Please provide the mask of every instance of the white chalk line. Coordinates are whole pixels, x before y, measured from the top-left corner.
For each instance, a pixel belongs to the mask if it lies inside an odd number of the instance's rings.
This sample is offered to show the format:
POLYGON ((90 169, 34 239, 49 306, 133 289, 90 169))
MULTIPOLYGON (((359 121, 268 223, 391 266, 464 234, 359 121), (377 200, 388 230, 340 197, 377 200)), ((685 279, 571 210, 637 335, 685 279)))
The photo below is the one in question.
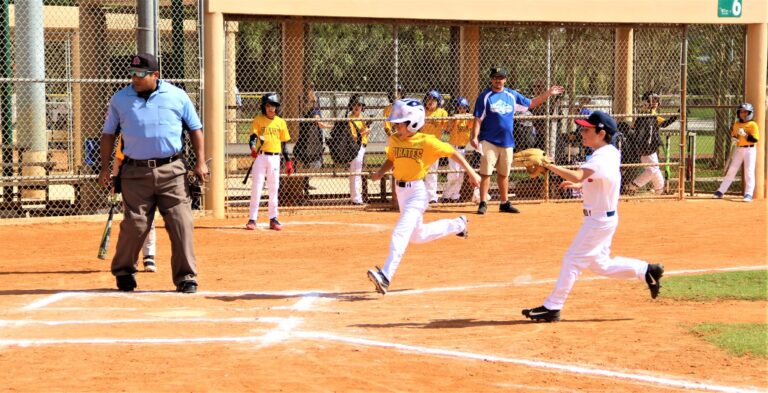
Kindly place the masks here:
MULTIPOLYGON (((194 294, 181 294, 169 291, 137 291, 133 292, 101 291, 60 292, 31 303, 20 309, 25 311, 43 308, 56 302, 72 297, 121 297, 134 298, 138 296, 212 297, 257 297, 261 296, 268 297, 333 297, 338 295, 338 292, 318 290, 290 290, 288 291, 260 292, 243 291, 225 292, 218 291, 210 292, 201 291, 194 294)), ((422 289, 416 289, 388 292, 388 296, 395 296, 414 295, 426 293, 463 291, 478 289, 509 287, 529 285, 550 284, 556 282, 556 279, 546 279, 523 281, 518 279, 510 282, 504 282, 462 286, 442 287, 422 289)), ((718 268, 693 269, 670 271, 665 271, 665 276, 692 274, 714 272, 763 270, 768 269, 768 265, 753 265, 749 266, 742 266, 718 268)), ((601 276, 579 278, 581 282, 585 281, 604 280, 610 278, 601 276)), ((315 301, 306 301, 311 303, 315 301)))
POLYGON ((252 323, 256 322, 275 323, 275 321, 262 319, 254 317, 232 317, 230 318, 144 318, 122 319, 96 319, 74 320, 0 320, 0 327, 19 327, 33 325, 55 326, 74 325, 124 324, 168 323, 252 323))
POLYGON ((325 340, 372 347, 391 348, 403 351, 458 358, 507 363, 542 369, 549 369, 574 374, 579 374, 622 379, 641 382, 687 389, 693 389, 733 393, 751 393, 764 391, 751 387, 747 388, 710 384, 669 377, 661 377, 627 372, 615 371, 584 366, 507 357, 444 349, 385 342, 359 338, 341 336, 320 332, 295 332, 294 336, 301 338, 325 340))

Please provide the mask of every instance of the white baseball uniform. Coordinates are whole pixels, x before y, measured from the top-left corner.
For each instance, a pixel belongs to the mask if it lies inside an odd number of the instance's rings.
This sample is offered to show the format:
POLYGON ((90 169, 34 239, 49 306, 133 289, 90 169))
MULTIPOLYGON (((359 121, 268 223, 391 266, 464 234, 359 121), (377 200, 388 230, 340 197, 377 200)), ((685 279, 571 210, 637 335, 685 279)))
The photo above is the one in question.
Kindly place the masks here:
POLYGON ((649 263, 638 259, 610 256, 610 247, 618 222, 617 208, 621 182, 620 167, 620 152, 612 145, 605 145, 595 151, 581 167, 595 172, 582 182, 584 222, 563 259, 561 271, 554 290, 544 302, 544 307, 550 310, 561 310, 578 276, 584 268, 588 268, 593 272, 600 275, 617 278, 636 278, 644 282, 649 263))

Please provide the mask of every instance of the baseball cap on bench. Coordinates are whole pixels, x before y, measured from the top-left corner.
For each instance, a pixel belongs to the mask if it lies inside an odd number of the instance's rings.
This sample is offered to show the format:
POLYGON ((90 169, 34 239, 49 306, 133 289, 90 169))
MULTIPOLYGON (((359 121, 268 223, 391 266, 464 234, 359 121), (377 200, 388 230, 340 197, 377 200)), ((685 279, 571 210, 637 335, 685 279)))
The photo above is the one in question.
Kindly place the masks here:
POLYGON ((133 56, 130 63, 129 70, 152 71, 159 71, 157 60, 152 54, 144 53, 133 56))
POLYGON ((587 119, 579 119, 575 120, 575 123, 580 126, 587 127, 593 127, 599 130, 603 129, 610 135, 614 135, 617 131, 617 123, 611 116, 604 112, 600 111, 593 111, 587 119))

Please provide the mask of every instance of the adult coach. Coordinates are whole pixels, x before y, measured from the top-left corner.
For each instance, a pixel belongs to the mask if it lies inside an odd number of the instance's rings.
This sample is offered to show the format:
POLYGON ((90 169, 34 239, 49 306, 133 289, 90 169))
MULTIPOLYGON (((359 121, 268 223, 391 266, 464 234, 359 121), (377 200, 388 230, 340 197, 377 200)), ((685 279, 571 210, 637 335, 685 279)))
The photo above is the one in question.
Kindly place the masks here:
POLYGON ((101 158, 100 183, 106 187, 111 186, 109 162, 114 147, 115 133, 119 129, 122 134, 124 159, 121 173, 122 189, 125 211, 111 268, 120 291, 133 291, 137 286, 135 261, 151 226, 155 209, 162 214, 170 238, 172 252, 171 259, 173 279, 177 292, 194 293, 197 288, 197 272, 193 244, 193 221, 189 189, 186 179, 187 170, 181 158, 182 132, 188 131, 197 161, 193 170, 200 180, 207 181, 208 169, 205 160, 202 125, 191 101, 183 90, 159 79, 159 69, 156 58, 150 54, 140 54, 133 57, 128 70, 131 78, 131 84, 115 93, 111 99, 102 133, 100 148, 101 158))
POLYGON ((610 256, 610 248, 618 223, 617 209, 621 183, 620 162, 620 152, 611 143, 612 137, 617 131, 616 121, 605 113, 597 110, 586 119, 576 119, 584 146, 592 148, 593 152, 587 162, 577 169, 568 169, 555 165, 549 165, 548 169, 564 179, 559 187, 569 189, 582 189, 584 221, 571 245, 563 258, 560 274, 554 289, 542 306, 521 311, 524 316, 535 321, 556 321, 560 319, 560 312, 577 278, 583 269, 587 268, 599 275, 617 278, 633 278, 646 281, 652 298, 656 298, 661 288, 660 281, 665 268, 659 264, 650 264, 644 261, 631 258, 610 256))
POLYGON ((512 206, 508 198, 508 176, 510 171, 515 143, 513 132, 514 128, 514 113, 531 109, 545 102, 550 96, 563 94, 564 88, 560 86, 553 86, 532 99, 526 97, 514 90, 505 87, 506 79, 508 74, 505 68, 490 68, 491 86, 483 91, 476 100, 474 112, 475 121, 472 133, 471 144, 475 149, 479 149, 482 155, 479 173, 481 177, 480 194, 481 199, 477 212, 479 214, 485 214, 487 207, 488 193, 490 185, 490 177, 495 167, 497 174, 497 181, 500 192, 500 212, 519 213, 518 209, 512 206))

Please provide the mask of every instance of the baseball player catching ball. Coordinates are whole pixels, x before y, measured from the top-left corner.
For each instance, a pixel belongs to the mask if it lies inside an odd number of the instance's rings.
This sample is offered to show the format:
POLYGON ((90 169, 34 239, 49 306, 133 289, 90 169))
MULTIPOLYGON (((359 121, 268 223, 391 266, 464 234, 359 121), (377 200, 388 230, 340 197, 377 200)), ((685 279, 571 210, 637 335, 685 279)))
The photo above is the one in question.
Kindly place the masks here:
POLYGON ((571 170, 541 160, 543 166, 565 179, 561 184, 561 188, 576 189, 581 188, 583 193, 583 206, 584 222, 564 257, 560 273, 555 289, 540 307, 522 310, 522 315, 535 321, 556 321, 560 319, 560 312, 581 270, 588 268, 594 273, 605 276, 619 278, 636 278, 647 283, 652 298, 656 298, 661 287, 660 280, 664 271, 663 265, 649 263, 636 259, 621 257, 610 258, 610 245, 618 224, 617 208, 621 182, 620 167, 620 153, 610 142, 612 137, 617 131, 616 122, 606 113, 596 110, 586 119, 575 120, 579 127, 583 145, 594 150, 593 154, 579 169, 571 170))
POLYGON ((388 255, 383 269, 371 269, 366 273, 378 292, 386 295, 391 281, 409 243, 426 243, 453 234, 466 238, 468 233, 466 216, 450 219, 443 219, 427 224, 423 223, 423 215, 429 204, 428 194, 423 180, 430 166, 441 157, 447 157, 459 163, 469 177, 470 181, 476 188, 479 184, 480 177, 460 154, 449 144, 441 141, 433 136, 418 132, 425 124, 425 109, 420 101, 409 99, 395 101, 388 121, 393 124, 395 133, 389 137, 388 144, 386 149, 387 159, 381 167, 371 178, 375 181, 380 180, 389 170, 393 170, 400 216, 392 234, 388 255))

